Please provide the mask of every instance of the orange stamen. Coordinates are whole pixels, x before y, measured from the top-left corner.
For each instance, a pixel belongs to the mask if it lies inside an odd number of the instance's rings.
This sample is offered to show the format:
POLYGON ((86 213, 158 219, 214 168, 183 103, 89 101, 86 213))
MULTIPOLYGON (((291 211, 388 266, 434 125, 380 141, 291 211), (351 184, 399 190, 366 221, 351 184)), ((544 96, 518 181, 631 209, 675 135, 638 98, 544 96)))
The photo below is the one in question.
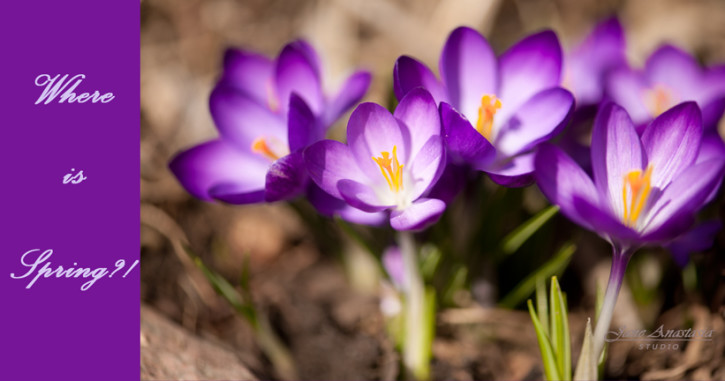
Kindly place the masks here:
POLYGON ((651 177, 653 168, 650 164, 644 174, 639 170, 633 170, 629 172, 624 176, 623 193, 623 221, 627 226, 632 227, 635 225, 645 205, 651 189, 651 177), (630 191, 628 195, 627 187, 630 191))
POLYGON ((273 161, 279 160, 280 156, 270 149, 264 137, 259 137, 252 142, 251 148, 254 153, 260 154, 268 158, 273 161))
POLYGON ((389 152, 381 152, 381 157, 371 157, 379 166, 382 174, 388 183, 390 190, 396 193, 403 189, 403 165, 400 165, 396 154, 397 147, 395 145, 392 151, 392 158, 389 152))
POLYGON ((491 141, 493 133, 493 129, 494 117, 498 109, 502 107, 501 101, 494 95, 484 95, 481 99, 481 105, 478 111, 478 119, 476 125, 476 130, 484 136, 487 140, 491 141))
POLYGON ((645 102, 649 110, 653 117, 657 117, 664 112, 675 103, 675 101, 672 92, 665 87, 657 83, 653 88, 646 90, 645 95, 645 102))

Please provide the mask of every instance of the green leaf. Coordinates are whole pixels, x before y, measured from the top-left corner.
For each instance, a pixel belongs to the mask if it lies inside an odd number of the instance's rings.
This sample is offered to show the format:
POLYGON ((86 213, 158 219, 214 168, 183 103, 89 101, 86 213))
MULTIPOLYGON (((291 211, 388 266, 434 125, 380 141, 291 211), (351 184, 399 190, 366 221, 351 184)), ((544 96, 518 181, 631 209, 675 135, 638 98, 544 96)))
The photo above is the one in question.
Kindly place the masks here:
POLYGON ((506 308, 514 308, 522 302, 533 293, 536 287, 536 281, 541 278, 545 279, 555 275, 560 275, 566 267, 576 249, 576 245, 568 241, 554 256, 537 270, 522 281, 500 301, 499 306, 506 308))
POLYGON ((468 269, 464 266, 458 266, 454 272, 443 293, 443 297, 442 299, 444 303, 454 304, 454 296, 456 292, 464 288, 465 288, 465 284, 468 274, 468 269))
MULTIPOLYGON (((595 303, 595 316, 598 321, 603 304, 605 292, 601 284, 597 285, 595 303)), ((598 362, 602 368, 605 360, 608 347, 608 343, 606 341, 600 356, 598 362)))
POLYGON ((592 336, 591 319, 588 319, 586 325, 585 334, 579 359, 573 378, 576 381, 589 381, 598 379, 597 368, 597 360, 594 351, 594 345, 592 336))
POLYGON ((428 281, 432 279, 441 262, 442 256, 442 252, 436 245, 427 244, 421 247, 421 252, 420 271, 423 279, 428 281))
POLYGON ((504 238, 501 246, 501 250, 505 255, 509 255, 517 251, 523 243, 527 240, 550 219, 559 211, 559 206, 553 205, 544 209, 522 224, 504 238))
POLYGON ((228 281, 207 267, 199 257, 195 257, 194 261, 197 266, 202 272, 218 294, 222 296, 233 308, 252 324, 253 327, 257 328, 258 321, 257 323, 256 311, 252 305, 245 302, 241 295, 237 291, 228 281))
POLYGON ((561 378, 554 353, 550 343, 547 337, 534 309, 532 301, 529 299, 527 303, 529 311, 536 333, 540 351, 542 356, 542 360, 544 368, 545 376, 547 380, 561 380, 561 378))
POLYGON ((549 327, 549 319, 548 304, 546 292, 546 285, 543 278, 536 278, 536 300, 538 317, 540 321, 546 335, 550 338, 549 327))
POLYGON ((549 308, 551 329, 550 330, 550 340, 552 344, 552 348, 557 361, 558 368, 563 380, 569 381, 571 378, 571 350, 567 311, 562 293, 556 275, 551 279, 550 295, 549 300, 550 304, 549 308))
POLYGON ((421 370, 419 380, 426 380, 430 378, 430 364, 432 356, 432 346, 435 335, 435 325, 436 303, 436 293, 434 289, 426 286, 424 314, 424 327, 422 344, 424 349, 424 364, 427 364, 425 368, 421 370))

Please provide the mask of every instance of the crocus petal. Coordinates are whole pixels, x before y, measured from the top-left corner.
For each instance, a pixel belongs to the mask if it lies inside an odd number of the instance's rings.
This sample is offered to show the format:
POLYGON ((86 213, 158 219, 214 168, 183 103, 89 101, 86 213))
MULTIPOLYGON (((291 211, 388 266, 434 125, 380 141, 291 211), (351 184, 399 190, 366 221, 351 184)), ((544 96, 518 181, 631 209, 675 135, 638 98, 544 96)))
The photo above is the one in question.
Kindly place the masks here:
MULTIPOLYGON (((711 132, 704 134, 698 156, 695 162, 696 164, 713 159, 721 159, 725 158, 725 143, 717 132, 711 132)), ((717 196, 720 185, 718 184, 707 197, 705 203, 709 203, 711 201, 717 196)))
POLYGON ((504 155, 511 156, 529 150, 539 143, 550 139, 557 134, 566 124, 574 103, 573 95, 568 91, 561 88, 552 88, 536 94, 520 107, 516 112, 501 129, 497 135, 495 145, 504 155))
POLYGON ((305 43, 299 41, 288 44, 284 47, 278 58, 275 73, 278 100, 283 112, 286 111, 291 93, 295 92, 303 98, 313 112, 317 115, 322 111, 323 103, 323 96, 320 81, 320 76, 317 65, 314 59, 310 57, 310 47, 305 43))
POLYGON ((562 213, 580 225, 591 229, 589 222, 581 217, 574 205, 574 196, 584 199, 594 206, 597 202, 597 190, 588 175, 569 157, 558 148, 548 144, 540 146, 534 160, 535 168, 534 176, 541 191, 553 204, 560 206, 562 213))
POLYGON ((345 144, 331 140, 324 140, 315 143, 304 150, 303 155, 308 172, 310 176, 316 184, 326 192, 337 198, 342 199, 337 187, 337 183, 343 179, 352 179, 358 181, 364 181, 365 177, 360 171, 355 159, 349 148, 345 144))
POLYGON ((310 182, 307 189, 307 199, 317 210, 321 214, 328 217, 333 217, 338 216, 344 220, 352 223, 375 226, 379 226, 388 219, 387 213, 383 212, 369 213, 353 207, 342 200, 334 197, 323 190, 313 182, 310 182))
POLYGON ((652 186, 662 189, 668 184, 685 168, 691 165, 696 160, 702 137, 702 121, 700 111, 695 102, 686 102, 670 109, 658 117, 649 125, 645 129, 642 136, 642 143, 646 151, 649 162, 653 167, 652 186))
POLYGON ((344 179, 339 181, 337 185, 339 193, 346 202, 352 206, 366 212, 378 212, 393 207, 393 205, 383 203, 374 190, 369 186, 353 180, 344 179))
POLYGON ((352 113, 348 123, 347 136, 347 142, 359 166, 373 182, 385 183, 385 178, 381 175, 379 167, 372 158, 381 156, 381 152, 389 152, 392 156, 392 151, 395 146, 399 162, 404 165, 408 162, 411 137, 407 128, 396 120, 385 108, 374 103, 362 103, 352 113))
POLYGON ((624 209, 622 194, 624 183, 624 176, 632 170, 643 170, 646 163, 646 157, 638 135, 631 120, 624 109, 613 103, 610 103, 602 107, 596 118, 592 132, 591 151, 591 160, 595 184, 603 200, 608 200, 608 204, 612 207, 612 213, 623 213, 624 209))
POLYGON ((290 199, 302 193, 305 188, 308 179, 305 166, 303 155, 301 151, 297 151, 275 161, 269 169, 266 176, 265 195, 265 201, 272 202, 290 199))
POLYGON ((399 101, 410 91, 418 87, 422 87, 428 90, 432 95, 437 103, 448 100, 444 87, 441 83, 427 66, 413 58, 406 56, 400 56, 395 64, 393 76, 394 82, 394 93, 399 101))
POLYGON ((516 187, 522 187, 530 185, 534 180, 533 173, 535 168, 534 163, 535 152, 519 155, 508 159, 505 163, 492 166, 483 170, 488 173, 489 177, 496 183, 502 186, 513 188, 516 187))
POLYGON ((371 80, 371 76, 369 72, 363 71, 358 71, 351 75, 341 87, 336 96, 335 95, 325 109, 325 115, 323 121, 325 126, 331 126, 343 114, 350 108, 361 100, 368 90, 371 80))
POLYGON ((320 59, 317 53, 312 45, 308 41, 301 39, 297 39, 288 45, 293 45, 295 49, 305 55, 306 58, 315 72, 320 73, 321 71, 321 66, 320 59))
POLYGON ((467 27, 459 27, 450 34, 441 54, 439 65, 442 80, 446 87, 449 97, 448 102, 470 119, 476 115, 481 102, 481 97, 486 94, 496 95, 498 88, 498 70, 496 57, 492 49, 486 40, 479 32, 467 27))
POLYGON ((213 187, 209 190, 209 195, 213 197, 216 200, 231 204, 237 205, 259 203, 265 200, 265 189, 246 189, 238 184, 220 184, 213 187))
POLYGON ((710 160, 691 166, 684 171, 662 191, 660 196, 649 209, 644 229, 646 239, 656 241, 669 240, 682 233, 694 221, 691 217, 703 204, 713 189, 721 182, 725 168, 725 159, 718 158, 710 160))
POLYGON ((699 88, 701 84, 703 75, 699 66, 692 56, 685 52, 671 45, 664 45, 655 51, 648 59, 645 65, 645 71, 648 81, 653 84, 662 84, 680 95, 682 100, 698 100, 693 98, 696 94, 701 92, 699 88))
POLYGON ((725 109, 725 92, 723 96, 701 105, 702 109, 703 127, 708 131, 716 131, 718 123, 722 116, 725 109))
POLYGON ((645 124, 653 118, 652 114, 645 102, 647 91, 649 91, 649 85, 642 73, 623 67, 612 71, 606 78, 605 92, 611 101, 623 107, 627 112, 631 118, 634 124, 638 127, 645 124))
POLYGON ((711 99, 725 96, 725 65, 719 65, 708 69, 705 74, 704 81, 702 84, 706 99, 711 99))
POLYGON ((253 193, 264 192, 264 179, 270 162, 253 154, 238 150, 233 146, 222 140, 214 140, 199 145, 178 154, 171 160, 169 167, 187 191, 195 197, 208 201, 216 197, 209 191, 215 187, 222 187, 232 193, 253 193))
POLYGON ((273 87, 273 62, 268 58, 256 53, 235 49, 228 49, 224 56, 224 69, 221 81, 250 97, 261 105, 267 105, 269 100, 269 92, 273 87))
POLYGON ((417 88, 410 91, 400 102, 394 112, 394 117, 405 124, 410 132, 411 144, 409 152, 411 156, 415 156, 429 140, 433 136, 441 136, 441 124, 438 109, 434 100, 430 93, 422 88, 417 88))
POLYGON ((584 105, 595 104, 601 100, 603 95, 603 84, 604 76, 612 69, 626 64, 625 53, 625 41, 623 29, 617 18, 613 17, 598 24, 586 39, 576 48, 572 51, 564 62, 564 83, 567 87, 572 89, 577 101, 577 107, 584 105))
POLYGON ((433 135, 429 139, 417 153, 413 159, 408 172, 410 175, 413 188, 411 199, 416 199, 423 195, 436 183, 444 168, 444 162, 445 156, 443 138, 437 135, 433 135))
POLYGON ((630 228, 621 223, 619 219, 615 218, 606 207, 601 207, 579 196, 574 196, 572 201, 578 216, 589 223, 589 228, 603 237, 611 241, 623 243, 628 246, 633 242, 639 242, 640 235, 630 228))
POLYGON ((290 102, 288 114, 288 138, 290 151, 294 151, 305 148, 308 144, 324 139, 324 133, 317 120, 311 110, 300 96, 293 92, 290 97, 290 102))
POLYGON ((438 220, 445 209, 445 203, 441 200, 426 198, 420 198, 411 205, 402 210, 395 210, 391 212, 390 222, 392 227, 397 230, 421 230, 434 223, 438 220))
POLYGON ((545 31, 530 36, 517 43, 500 57, 500 98, 503 106, 500 112, 505 108, 515 110, 532 96, 545 89, 559 85, 561 72, 562 51, 556 35, 551 31, 545 31))
POLYGON ((676 264, 681 267, 685 266, 689 259, 690 253, 707 250, 712 245, 716 235, 722 228, 722 223, 717 220, 704 222, 690 230, 690 231, 678 237, 673 241, 669 243, 666 247, 671 253, 676 264))
POLYGON ((699 163, 705 161, 716 158, 725 158, 725 144, 719 134, 713 132, 704 134, 701 143, 700 149, 695 163, 699 163))
POLYGON ((287 133, 283 118, 241 93, 227 86, 217 86, 212 92, 210 99, 210 111, 216 125, 222 137, 234 143, 241 149, 248 150, 254 140, 260 137, 272 137, 279 140, 283 146, 287 146, 287 133))
POLYGON ((449 153, 456 164, 469 163, 479 169, 488 167, 489 164, 493 162, 496 154, 496 150, 490 142, 477 131, 473 127, 467 119, 448 104, 444 102, 440 106, 440 110, 444 132, 444 136, 449 153))

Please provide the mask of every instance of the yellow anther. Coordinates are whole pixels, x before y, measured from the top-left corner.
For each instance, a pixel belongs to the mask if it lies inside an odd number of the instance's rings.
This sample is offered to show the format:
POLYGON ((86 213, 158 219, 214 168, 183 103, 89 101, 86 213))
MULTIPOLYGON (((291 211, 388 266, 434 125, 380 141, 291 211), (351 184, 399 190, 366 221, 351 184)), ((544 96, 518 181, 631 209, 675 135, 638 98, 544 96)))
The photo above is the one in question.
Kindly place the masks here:
POLYGON ((478 119, 476 125, 476 130, 484 136, 487 140, 491 141, 493 133, 493 129, 494 117, 498 109, 502 107, 501 101, 494 95, 483 95, 481 99, 481 105, 478 110, 478 119))
POLYGON ((262 155, 273 161, 279 160, 280 156, 273 151, 269 146, 266 141, 264 137, 259 137, 254 140, 251 146, 251 149, 254 153, 262 155))
POLYGON ((633 170, 629 172, 624 176, 623 193, 623 223, 631 228, 635 225, 645 205, 651 189, 651 178, 653 167, 650 165, 644 173, 640 170, 633 170))
POLYGON ((403 165, 400 165, 397 156, 397 147, 393 145, 392 155, 388 152, 381 152, 381 157, 371 157, 379 166, 382 174, 386 180, 390 188, 390 190, 396 193, 403 189, 403 165))
POLYGON ((671 107, 675 102, 672 92, 662 85, 658 84, 652 88, 645 91, 645 102, 652 116, 657 117, 671 107))

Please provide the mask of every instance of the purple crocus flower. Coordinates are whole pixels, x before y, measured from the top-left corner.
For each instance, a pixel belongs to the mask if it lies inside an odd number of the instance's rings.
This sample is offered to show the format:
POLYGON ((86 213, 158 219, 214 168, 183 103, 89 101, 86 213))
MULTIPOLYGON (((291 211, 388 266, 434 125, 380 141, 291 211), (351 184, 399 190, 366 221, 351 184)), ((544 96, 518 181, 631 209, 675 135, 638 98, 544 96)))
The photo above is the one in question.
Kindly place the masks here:
POLYGON ((534 147, 557 134, 566 122, 573 105, 573 96, 560 86, 562 52, 556 35, 549 30, 525 38, 497 58, 485 38, 474 29, 461 27, 452 32, 443 49, 439 64, 441 81, 423 63, 404 55, 397 60, 394 72, 394 89, 398 100, 417 86, 427 88, 439 104, 447 147, 455 163, 466 163, 479 170, 487 172, 496 183, 508 186, 524 186, 532 180, 534 147))
POLYGON ((721 181, 725 168, 725 157, 716 157, 697 162, 703 133, 701 112, 694 102, 686 102, 664 112, 647 126, 640 137, 626 111, 616 104, 608 104, 602 107, 595 121, 591 145, 591 159, 593 171, 593 180, 569 157, 553 145, 539 149, 535 162, 537 183, 546 197, 561 208, 561 212, 578 224, 596 232, 612 244, 614 254, 608 287, 594 336, 596 354, 601 351, 627 263, 633 252, 643 245, 667 243, 684 233, 694 223, 694 215, 721 181))
POLYGON ((625 49, 626 45, 623 28, 615 16, 599 23, 583 41, 566 54, 563 66, 563 74, 562 85, 572 92, 576 100, 577 109, 584 106, 597 105, 601 101, 604 94, 604 83, 606 75, 614 69, 626 65, 625 49))
POLYGON ((711 247, 716 236, 722 229, 723 225, 719 220, 709 220, 701 223, 676 239, 666 245, 666 249, 671 253, 676 264, 681 267, 685 267, 690 259, 690 254, 694 252, 703 251, 711 247))
POLYGON ((398 289, 403 289, 405 282, 404 260, 401 252, 399 246, 389 246, 384 251, 382 257, 382 263, 385 270, 391 280, 398 289))
POLYGON ((403 98, 392 116, 383 106, 372 103, 363 103, 356 108, 350 118, 347 130, 347 144, 331 140, 324 140, 313 144, 305 150, 304 157, 310 176, 317 185, 332 196, 345 201, 352 206, 367 212, 390 211, 390 223, 393 228, 399 230, 415 230, 424 228, 437 220, 445 209, 445 203, 441 200, 424 197, 440 176, 444 162, 444 148, 438 111, 431 95, 423 89, 416 89, 403 98))
POLYGON ((343 113, 362 98, 371 82, 368 72, 357 72, 350 76, 336 96, 327 99, 322 92, 319 58, 309 43, 299 40, 285 46, 275 61, 255 53, 239 50, 228 50, 224 59, 224 71, 210 98, 210 111, 221 137, 176 154, 169 167, 189 193, 202 200, 216 200, 236 204, 241 204, 288 199, 304 191, 308 182, 301 152, 308 145, 323 138, 328 127, 343 113))
POLYGON ((562 148, 587 170, 590 171, 589 156, 589 137, 591 130, 592 120, 596 112, 597 107, 604 97, 604 85, 607 74, 619 67, 626 66, 625 47, 625 40, 623 28, 616 17, 612 17, 597 24, 587 37, 579 44, 565 53, 562 76, 562 86, 571 91, 576 101, 576 108, 572 115, 572 121, 563 133, 558 145, 562 148))
POLYGON ((648 122, 676 104, 687 101, 696 101, 702 111, 705 129, 714 129, 725 108, 725 66, 703 69, 691 55, 671 45, 665 45, 656 50, 647 60, 642 71, 624 67, 615 70, 607 77, 606 92, 611 100, 625 108, 640 131, 648 122))
POLYGON ((332 218, 337 217, 341 218, 346 221, 358 224, 374 226, 381 226, 387 219, 386 214, 382 212, 368 213, 351 206, 344 201, 332 196, 320 188, 318 185, 310 181, 305 195, 307 199, 321 215, 332 218))

